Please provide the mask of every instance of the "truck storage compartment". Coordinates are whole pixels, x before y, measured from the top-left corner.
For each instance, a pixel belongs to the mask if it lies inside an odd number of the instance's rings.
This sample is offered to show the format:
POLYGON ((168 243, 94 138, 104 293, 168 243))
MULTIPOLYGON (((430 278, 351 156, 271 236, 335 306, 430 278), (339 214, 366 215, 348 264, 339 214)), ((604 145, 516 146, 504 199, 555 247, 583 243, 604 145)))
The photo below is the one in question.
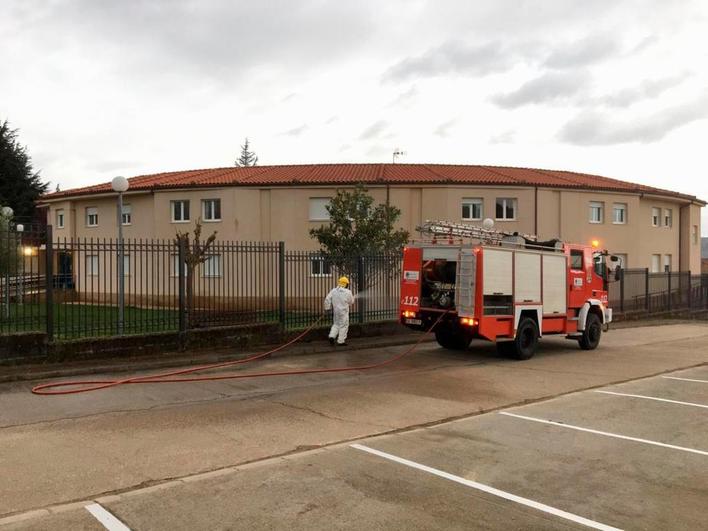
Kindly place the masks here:
POLYGON ((483 256, 483 302, 485 315, 513 315, 513 286, 512 269, 513 251, 507 250, 485 248, 483 256))

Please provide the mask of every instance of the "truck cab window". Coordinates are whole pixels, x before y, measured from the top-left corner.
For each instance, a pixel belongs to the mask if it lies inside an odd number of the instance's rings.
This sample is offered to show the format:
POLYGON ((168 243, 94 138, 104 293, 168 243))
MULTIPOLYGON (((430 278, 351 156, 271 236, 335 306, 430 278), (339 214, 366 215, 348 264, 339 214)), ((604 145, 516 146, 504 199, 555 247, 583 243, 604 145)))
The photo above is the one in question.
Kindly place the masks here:
POLYGON ((583 270, 583 250, 571 250, 570 255, 570 259, 571 269, 576 270, 583 270))

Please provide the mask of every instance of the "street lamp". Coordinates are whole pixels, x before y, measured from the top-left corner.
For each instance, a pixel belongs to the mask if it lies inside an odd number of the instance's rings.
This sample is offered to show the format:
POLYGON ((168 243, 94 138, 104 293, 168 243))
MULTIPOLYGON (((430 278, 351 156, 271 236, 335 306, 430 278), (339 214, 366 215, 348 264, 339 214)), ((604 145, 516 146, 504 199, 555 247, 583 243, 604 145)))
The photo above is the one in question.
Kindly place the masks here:
POLYGON ((118 228, 117 257, 118 291, 118 334, 122 336, 124 329, 124 307, 125 299, 124 268, 124 250, 122 226, 123 193, 127 191, 129 187, 129 182, 125 177, 117 176, 111 182, 112 189, 117 193, 117 224, 118 228))

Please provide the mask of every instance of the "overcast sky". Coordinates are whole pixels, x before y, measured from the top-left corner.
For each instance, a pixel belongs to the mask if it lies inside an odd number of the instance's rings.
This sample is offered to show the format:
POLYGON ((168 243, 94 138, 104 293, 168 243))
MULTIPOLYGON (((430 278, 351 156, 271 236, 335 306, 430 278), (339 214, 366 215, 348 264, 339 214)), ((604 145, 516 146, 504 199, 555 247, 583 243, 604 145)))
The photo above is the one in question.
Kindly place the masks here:
MULTIPOLYGON (((389 162, 396 147, 407 152, 399 161, 524 166, 589 172, 708 197, 708 1, 544 0, 439 0, 421 1, 261 0, 59 1, 3 0, 0 21, 0 117, 20 129, 20 137, 45 179, 66 188, 110 180, 113 176, 232 165, 244 137, 248 136, 262 164, 326 162, 389 162)), ((703 235, 708 234, 708 211, 703 214, 703 235)))

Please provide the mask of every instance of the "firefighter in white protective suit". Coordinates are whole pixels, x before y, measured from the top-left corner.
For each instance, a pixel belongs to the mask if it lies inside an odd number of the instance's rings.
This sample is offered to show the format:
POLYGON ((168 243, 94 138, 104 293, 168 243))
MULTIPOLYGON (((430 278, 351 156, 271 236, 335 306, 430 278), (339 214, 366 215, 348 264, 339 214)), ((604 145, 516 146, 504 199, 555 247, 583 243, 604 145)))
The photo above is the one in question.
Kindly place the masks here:
POLYGON ((354 303, 354 298, 351 291, 348 289, 349 281, 347 277, 343 276, 338 281, 338 285, 329 292, 324 301, 325 310, 333 310, 333 323, 329 335, 329 340, 331 344, 345 345, 349 326, 349 312, 350 308, 354 303))

